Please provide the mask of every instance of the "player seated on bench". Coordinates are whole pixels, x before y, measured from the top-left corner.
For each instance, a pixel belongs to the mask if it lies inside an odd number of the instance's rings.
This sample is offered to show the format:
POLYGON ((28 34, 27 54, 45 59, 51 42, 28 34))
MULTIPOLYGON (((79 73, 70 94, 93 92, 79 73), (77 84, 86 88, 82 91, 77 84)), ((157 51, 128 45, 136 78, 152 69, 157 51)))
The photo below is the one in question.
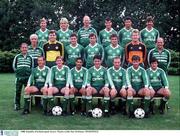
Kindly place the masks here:
POLYGON ((144 68, 143 68, 139 65, 140 63, 140 57, 136 55, 133 55, 132 60, 132 66, 130 66, 127 70, 126 74, 127 78, 127 84, 128 88, 127 93, 127 99, 128 113, 130 118, 135 116, 134 115, 133 96, 137 95, 143 97, 144 97, 144 101, 143 108, 145 111, 145 117, 148 117, 149 113, 150 95, 150 89, 148 87, 148 79, 147 74, 144 68))
POLYGON ((47 110, 48 114, 52 115, 52 111, 51 111, 54 105, 54 99, 53 95, 59 93, 63 95, 64 95, 63 103, 62 107, 63 111, 62 115, 67 115, 68 104, 69 100, 70 88, 69 90, 70 76, 70 71, 69 67, 64 65, 63 62, 63 57, 59 56, 57 57, 56 58, 56 66, 54 66, 51 68, 49 86, 48 91, 48 95, 49 109, 47 110))
POLYGON ((97 94, 103 95, 104 97, 104 116, 110 117, 109 116, 109 108, 110 94, 109 96, 110 91, 108 87, 108 83, 106 67, 105 69, 101 64, 102 63, 101 56, 97 55, 95 55, 93 59, 94 66, 91 67, 88 71, 87 87, 86 92, 86 97, 87 101, 86 106, 87 115, 90 116, 92 116, 92 95, 97 94))
POLYGON ((49 71, 50 73, 50 69, 46 66, 45 65, 45 58, 43 57, 38 57, 37 61, 38 65, 36 68, 34 68, 29 78, 27 86, 25 87, 24 100, 24 109, 22 114, 27 114, 31 111, 29 111, 30 99, 30 94, 33 93, 40 92, 40 94, 46 92, 47 90, 47 86, 48 86, 46 81, 49 79, 47 79, 48 75, 49 71))
POLYGON ((121 100, 122 100, 121 102, 121 106, 123 106, 118 108, 121 108, 123 114, 125 115, 126 113, 126 99, 127 95, 126 86, 126 71, 125 69, 121 67, 121 58, 119 57, 115 57, 113 60, 113 66, 111 67, 107 70, 107 74, 109 82, 111 88, 110 92, 111 102, 110 106, 111 110, 111 114, 115 114, 115 102, 114 97, 115 99, 116 95, 120 95, 122 97, 121 100))
POLYGON ((82 100, 81 111, 81 115, 85 115, 86 111, 85 113, 86 97, 86 93, 85 89, 86 85, 87 71, 87 69, 83 67, 82 68, 83 62, 82 58, 78 57, 76 60, 76 65, 75 67, 71 69, 71 81, 70 88, 71 86, 70 91, 70 100, 71 114, 74 114, 75 107, 74 104, 75 106, 74 94, 79 93, 82 95, 82 100), (72 96, 72 101, 71 99, 72 96))
MULTIPOLYGON (((161 114, 164 114, 165 106, 165 105, 169 98, 171 93, 170 94, 169 85, 166 74, 163 69, 159 68, 158 65, 158 60, 154 57, 153 57, 150 62, 150 68, 146 70, 147 72, 147 74, 149 78, 150 83, 150 87, 149 87, 152 93, 151 95, 152 97, 157 94, 157 95, 162 96, 163 96, 163 100, 162 98, 159 109, 161 114)), ((154 113, 153 106, 154 108, 154 103, 153 99, 152 99, 150 108, 152 113, 154 113)))

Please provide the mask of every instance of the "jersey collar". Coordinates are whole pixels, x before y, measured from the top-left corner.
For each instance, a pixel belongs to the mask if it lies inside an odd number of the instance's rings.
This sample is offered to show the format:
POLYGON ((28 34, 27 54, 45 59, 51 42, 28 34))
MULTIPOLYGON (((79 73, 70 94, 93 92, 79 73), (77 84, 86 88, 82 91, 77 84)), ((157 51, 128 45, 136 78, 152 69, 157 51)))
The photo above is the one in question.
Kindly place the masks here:
POLYGON ((101 65, 98 70, 94 65, 94 69, 97 71, 99 71, 102 67, 101 65))
POLYGON ((116 47, 111 46, 113 45, 111 44, 110 44, 111 48, 115 49, 119 47, 119 45, 118 43, 116 47))
POLYGON ((90 47, 93 48, 97 46, 97 43, 94 44, 96 45, 93 45, 89 44, 90 47))
POLYGON ((79 71, 75 66, 75 71, 79 73, 81 70, 82 72, 82 66, 79 71))
POLYGON ((44 32, 43 30, 42 32, 42 29, 40 29, 41 34, 42 33, 45 33, 47 31, 47 27, 44 32))
POLYGON ((158 68, 157 66, 156 70, 153 70, 150 66, 150 71, 155 72, 159 69, 158 68))
POLYGON ((68 32, 69 29, 67 28, 64 32, 61 28, 60 31, 64 33, 68 32))
POLYGON ((105 28, 104 30, 108 33, 112 32, 113 30, 113 29, 112 27, 109 31, 105 28))
POLYGON ((72 46, 72 44, 70 44, 70 47, 75 48, 79 47, 78 46, 78 43, 76 43, 76 46, 72 46))
POLYGON ((118 70, 117 71, 113 65, 113 70, 117 72, 122 69, 121 68, 120 66, 118 70))
POLYGON ((151 30, 148 30, 146 26, 145 30, 146 28, 146 31, 150 32, 153 31, 154 28, 152 26, 151 30))
POLYGON ((137 72, 140 68, 140 67, 139 65, 138 69, 135 69, 132 65, 132 69, 137 72))
POLYGON ((60 71, 64 68, 64 64, 62 67, 62 68, 59 69, 58 66, 56 66, 58 71, 60 71))
POLYGON ((38 65, 38 70, 41 71, 45 70, 45 65, 41 70, 39 66, 38 65))

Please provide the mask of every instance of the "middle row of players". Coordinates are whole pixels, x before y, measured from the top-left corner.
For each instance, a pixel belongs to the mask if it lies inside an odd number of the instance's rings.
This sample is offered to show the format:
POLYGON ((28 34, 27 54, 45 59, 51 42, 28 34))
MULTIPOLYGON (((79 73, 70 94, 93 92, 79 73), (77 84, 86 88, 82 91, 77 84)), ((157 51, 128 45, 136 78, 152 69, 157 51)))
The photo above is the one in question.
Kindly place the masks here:
POLYGON ((79 92, 82 96, 82 114, 91 114, 92 108, 92 96, 98 93, 104 97, 104 114, 109 116, 109 106, 110 100, 113 106, 115 96, 119 95, 123 98, 124 102, 123 108, 125 113, 126 97, 127 99, 127 104, 129 108, 128 111, 131 115, 133 111, 132 106, 132 97, 135 95, 139 95, 145 98, 145 105, 144 109, 147 115, 149 114, 149 106, 151 98, 157 93, 164 95, 171 95, 163 92, 171 93, 168 89, 168 81, 165 72, 161 69, 157 67, 158 63, 156 59, 152 59, 151 66, 146 72, 143 68, 139 66, 140 62, 140 56, 133 56, 132 61, 133 65, 126 70, 121 67, 121 60, 118 56, 113 59, 113 66, 108 69, 104 68, 101 64, 101 56, 95 55, 93 59, 94 66, 88 70, 82 66, 84 61, 80 58, 76 58, 76 66, 70 70, 69 67, 63 64, 63 58, 59 56, 56 59, 56 65, 49 69, 45 64, 45 59, 42 57, 38 57, 38 66, 33 70, 26 87, 24 97, 25 103, 24 108, 24 112, 29 113, 29 104, 30 94, 36 92, 41 91, 43 94, 43 104, 44 114, 50 114, 52 109, 54 105, 54 101, 53 94, 61 93, 64 97, 63 102, 63 114, 67 114, 67 103, 70 102, 71 108, 71 113, 74 113, 75 98, 75 94, 79 92))

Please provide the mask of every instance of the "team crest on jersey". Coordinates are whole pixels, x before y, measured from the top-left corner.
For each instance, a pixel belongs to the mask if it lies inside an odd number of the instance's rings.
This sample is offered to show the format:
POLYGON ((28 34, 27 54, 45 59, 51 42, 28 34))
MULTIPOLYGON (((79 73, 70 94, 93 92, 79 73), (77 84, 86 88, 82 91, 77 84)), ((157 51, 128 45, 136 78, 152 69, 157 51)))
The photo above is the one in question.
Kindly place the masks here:
POLYGON ((98 48, 95 48, 95 51, 98 51, 98 48))
POLYGON ((39 76, 39 73, 36 73, 37 76, 39 76))
POLYGON ((76 49, 77 52, 79 52, 79 49, 76 49))
POLYGON ((80 73, 80 77, 83 77, 83 75, 84 74, 80 73))
POLYGON ((45 76, 46 74, 46 72, 43 72, 42 75, 45 76))
POLYGON ((95 76, 97 74, 93 72, 92 75, 95 76))
POLYGON ((62 72, 63 76, 65 73, 64 69, 62 72))
POLYGON ((63 39, 66 39, 66 37, 63 37, 63 39))
POLYGON ((135 76, 135 79, 138 79, 138 76, 135 76))
POLYGON ((134 76, 134 73, 132 73, 132 76, 134 76))
POLYGON ((118 50, 115 52, 120 53, 120 51, 118 50))
POLYGON ((151 72, 150 76, 152 77, 153 75, 151 72))
POLYGON ((122 73, 119 73, 119 76, 122 76, 122 73))
POLYGON ((158 76, 161 74, 158 72, 155 74, 158 76))
POLYGON ((139 76, 141 76, 141 72, 140 71, 139 76))
POLYGON ((56 45, 55 49, 59 49, 58 45, 57 47, 56 45))
POLYGON ((102 71, 101 70, 100 75, 103 75, 105 73, 102 71))

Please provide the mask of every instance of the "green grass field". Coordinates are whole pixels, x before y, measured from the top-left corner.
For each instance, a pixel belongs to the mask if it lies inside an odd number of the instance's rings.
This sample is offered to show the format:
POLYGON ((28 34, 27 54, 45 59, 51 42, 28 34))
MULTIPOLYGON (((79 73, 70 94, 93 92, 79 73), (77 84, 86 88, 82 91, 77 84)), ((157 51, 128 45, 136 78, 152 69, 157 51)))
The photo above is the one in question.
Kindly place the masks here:
MULTIPOLYGON (((51 130, 68 129, 75 129, 75 130, 79 129, 84 130, 88 129, 97 130, 179 130, 180 128, 180 84, 179 86, 180 80, 180 76, 169 76, 168 78, 170 83, 170 87, 172 94, 169 104, 171 108, 165 115, 161 115, 157 113, 149 118, 147 119, 130 119, 126 116, 119 114, 114 115, 109 118, 102 118, 98 119, 90 118, 83 117, 79 115, 64 117, 61 116, 57 117, 46 117, 41 114, 43 112, 39 109, 33 107, 31 114, 26 116, 21 115, 22 110, 18 111, 13 111, 13 101, 15 89, 14 88, 14 81, 15 79, 14 74, 0 74, 0 129, 20 130, 25 129, 51 130)), ((23 98, 21 102, 23 103, 23 98)))

